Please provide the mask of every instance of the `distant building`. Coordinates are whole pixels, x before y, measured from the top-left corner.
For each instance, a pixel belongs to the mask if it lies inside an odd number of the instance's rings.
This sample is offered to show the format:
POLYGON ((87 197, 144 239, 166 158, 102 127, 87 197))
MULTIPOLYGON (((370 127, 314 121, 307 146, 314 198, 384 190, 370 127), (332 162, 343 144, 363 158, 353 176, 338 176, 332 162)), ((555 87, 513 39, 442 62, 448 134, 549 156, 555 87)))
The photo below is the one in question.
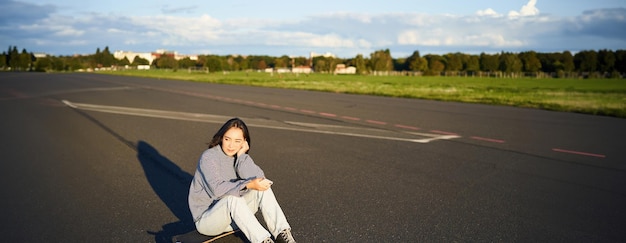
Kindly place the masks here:
POLYGON ((131 64, 133 62, 135 57, 139 57, 148 60, 149 63, 151 63, 156 59, 160 57, 165 55, 174 57, 174 59, 179 60, 189 57, 192 60, 198 60, 198 55, 181 55, 174 51, 170 51, 162 49, 159 49, 154 52, 143 52, 121 51, 115 51, 113 55, 116 59, 121 60, 127 58, 131 64))
POLYGON ((307 74, 312 72, 312 68, 308 66, 297 66, 292 68, 292 73, 305 73, 307 74))
POLYGON ((356 74, 356 68, 352 66, 345 67, 347 66, 344 64, 337 64, 336 68, 334 73, 337 74, 356 74))
POLYGON ((48 54, 39 52, 37 53, 33 53, 34 57, 37 58, 44 58, 48 56, 46 55, 48 54))
POLYGON ((320 57, 319 56, 330 58, 329 57, 335 58, 337 57, 333 54, 329 52, 327 52, 323 54, 316 53, 314 52, 310 52, 310 58, 312 59, 316 57, 320 57))
POLYGON ((116 59, 121 60, 125 58, 127 58, 131 64, 133 62, 135 58, 136 57, 138 57, 148 60, 149 63, 153 63, 152 62, 155 58, 152 53, 143 53, 128 51, 115 51, 113 54, 116 59))

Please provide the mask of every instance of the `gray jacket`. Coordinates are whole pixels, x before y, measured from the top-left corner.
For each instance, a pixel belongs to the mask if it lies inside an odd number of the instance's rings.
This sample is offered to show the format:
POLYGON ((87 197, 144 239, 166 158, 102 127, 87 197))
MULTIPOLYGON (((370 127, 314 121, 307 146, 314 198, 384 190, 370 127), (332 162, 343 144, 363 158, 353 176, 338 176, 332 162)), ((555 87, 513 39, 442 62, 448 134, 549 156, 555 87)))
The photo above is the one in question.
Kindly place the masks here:
POLYGON ((195 223, 199 220, 203 213, 224 196, 229 195, 240 197, 249 190, 244 187, 252 179, 265 177, 264 172, 254 162, 248 154, 244 154, 238 157, 228 157, 222 150, 220 144, 215 147, 205 150, 200 157, 189 191, 188 204, 195 223))

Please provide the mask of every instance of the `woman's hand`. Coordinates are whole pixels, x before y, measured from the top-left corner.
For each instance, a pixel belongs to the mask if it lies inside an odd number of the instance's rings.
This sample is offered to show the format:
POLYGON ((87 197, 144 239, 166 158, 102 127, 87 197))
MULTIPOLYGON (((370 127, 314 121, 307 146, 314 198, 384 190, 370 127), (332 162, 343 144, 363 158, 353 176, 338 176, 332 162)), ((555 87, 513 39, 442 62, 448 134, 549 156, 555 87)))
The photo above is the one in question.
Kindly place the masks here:
POLYGON ((261 191, 264 191, 270 188, 273 183, 273 182, 267 179, 263 178, 257 178, 252 180, 245 186, 249 189, 261 191))
POLYGON ((249 145, 247 141, 243 141, 245 142, 243 143, 241 148, 240 149, 237 153, 238 158, 239 157, 243 154, 247 152, 249 149, 249 145))

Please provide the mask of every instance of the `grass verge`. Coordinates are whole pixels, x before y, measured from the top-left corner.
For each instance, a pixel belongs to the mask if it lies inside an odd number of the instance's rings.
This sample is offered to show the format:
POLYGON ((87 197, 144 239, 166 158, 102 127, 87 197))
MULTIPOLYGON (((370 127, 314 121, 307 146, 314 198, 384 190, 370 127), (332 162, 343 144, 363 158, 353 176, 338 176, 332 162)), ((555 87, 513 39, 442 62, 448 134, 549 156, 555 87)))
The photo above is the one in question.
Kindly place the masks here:
POLYGON ((167 79, 226 84, 308 90, 330 92, 411 98, 511 106, 608 116, 626 118, 626 79, 552 79, 518 78, 442 77, 385 76, 342 75, 322 74, 274 74, 258 72, 222 72, 216 73, 190 72, 186 70, 126 70, 124 71, 107 71, 98 73, 167 79))

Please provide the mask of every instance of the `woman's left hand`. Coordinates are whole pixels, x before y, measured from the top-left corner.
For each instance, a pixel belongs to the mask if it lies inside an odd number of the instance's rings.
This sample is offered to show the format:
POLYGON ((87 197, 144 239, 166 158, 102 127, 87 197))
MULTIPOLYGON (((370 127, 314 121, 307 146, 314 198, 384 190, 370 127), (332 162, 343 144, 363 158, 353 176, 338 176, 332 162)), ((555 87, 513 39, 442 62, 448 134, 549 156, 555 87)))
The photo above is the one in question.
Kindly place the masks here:
POLYGON ((264 191, 270 188, 273 183, 273 182, 267 179, 263 178, 257 178, 252 180, 245 186, 249 189, 261 191, 264 191))
POLYGON ((243 145, 242 146, 238 152, 237 151, 237 155, 238 157, 245 153, 249 150, 249 145, 247 141, 244 141, 243 145))

